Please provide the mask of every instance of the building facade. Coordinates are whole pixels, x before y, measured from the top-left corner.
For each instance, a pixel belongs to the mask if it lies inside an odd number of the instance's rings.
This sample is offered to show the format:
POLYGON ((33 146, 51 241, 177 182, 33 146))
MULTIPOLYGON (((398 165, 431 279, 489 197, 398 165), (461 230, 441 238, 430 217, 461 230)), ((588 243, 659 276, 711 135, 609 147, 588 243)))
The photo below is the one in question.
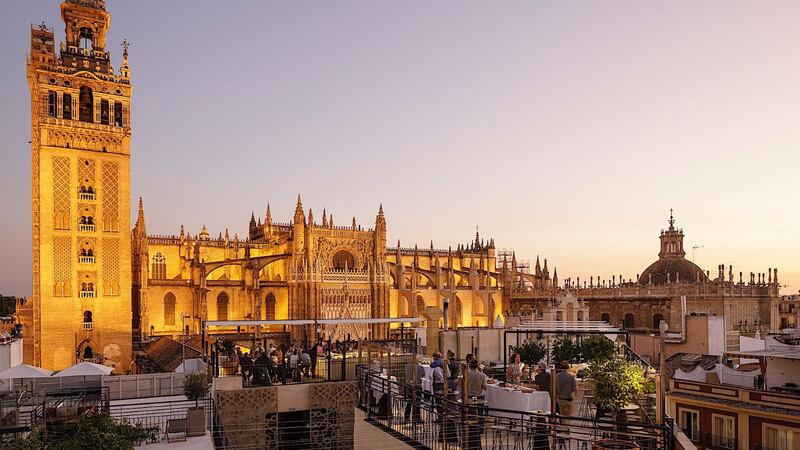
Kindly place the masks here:
POLYGON ((92 360, 123 368, 129 364, 131 358, 130 259, 131 254, 129 192, 130 133, 129 116, 132 89, 126 51, 118 72, 112 67, 105 36, 111 21, 102 0, 66 0, 61 5, 61 16, 65 25, 66 41, 56 50, 53 30, 44 25, 31 27, 31 50, 27 62, 27 75, 31 96, 33 293, 27 309, 19 313, 30 325, 26 331, 26 361, 53 369, 65 368, 80 360, 92 360))
MULTIPOLYGON (((126 42, 119 71, 113 68, 105 37, 111 21, 103 0, 66 0, 60 5, 67 38, 57 49, 53 30, 44 25, 32 27, 27 70, 31 99, 33 296, 17 311, 24 324, 25 362, 56 370, 86 359, 125 369, 131 361, 132 341, 163 335, 197 334, 206 320, 423 317, 448 330, 457 327, 492 327, 507 314, 530 314, 560 320, 601 320, 651 332, 664 319, 672 331, 683 332, 681 318, 692 313, 725 316, 726 330, 737 343, 739 334, 777 324, 778 270, 735 282, 731 268, 727 280, 722 267, 716 280, 685 258, 682 233, 670 218, 669 229, 662 232, 659 259, 634 281, 613 277, 609 283, 567 279, 561 285, 555 267, 551 276, 547 260, 530 272, 509 252, 497 252, 493 240, 480 239, 449 249, 387 246, 387 223, 382 206, 366 228, 356 222, 338 226, 325 210, 318 221, 310 208, 306 211, 299 196, 291 221, 276 222, 269 207, 258 220, 252 213, 245 238, 223 232, 213 238, 205 227, 194 235, 181 227, 179 234, 168 236, 148 234, 141 199, 135 228, 130 226, 130 125, 132 84, 126 42)), ((318 335, 333 339, 383 338, 389 334, 388 325, 360 325, 355 323, 320 329, 293 327, 296 340, 310 340, 318 335)))
MULTIPOLYGON (((723 319, 725 350, 738 350, 739 336, 753 336, 756 332, 774 330, 779 324, 780 285, 778 281, 778 270, 770 268, 766 273, 750 273, 746 279, 741 271, 735 278, 733 267, 718 266, 716 277, 685 258, 683 230, 675 227, 675 219, 670 215, 667 229, 661 232, 658 259, 633 279, 626 279, 621 275, 603 281, 599 276, 584 280, 568 278, 561 287, 555 282, 550 288, 542 288, 526 274, 516 273, 511 275, 512 280, 504 285, 504 298, 508 299, 510 313, 542 316, 545 312, 560 307, 566 292, 577 298, 574 308, 564 309, 562 320, 602 320, 634 332, 650 334, 658 332, 660 322, 666 322, 672 345, 690 339, 685 318, 689 316, 715 316, 723 319), (588 316, 581 317, 577 314, 583 307, 588 308, 588 316)), ((537 261, 536 273, 540 272, 537 261)))

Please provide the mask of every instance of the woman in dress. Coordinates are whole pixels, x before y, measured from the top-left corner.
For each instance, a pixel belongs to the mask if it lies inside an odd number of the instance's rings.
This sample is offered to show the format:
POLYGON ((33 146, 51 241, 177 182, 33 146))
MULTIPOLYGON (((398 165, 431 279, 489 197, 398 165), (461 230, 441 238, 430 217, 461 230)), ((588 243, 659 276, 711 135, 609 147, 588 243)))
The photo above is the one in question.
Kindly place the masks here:
POLYGON ((521 362, 521 358, 519 354, 514 353, 511 358, 511 362, 506 370, 506 381, 510 383, 517 384, 521 382, 522 375, 525 368, 525 364, 521 362))

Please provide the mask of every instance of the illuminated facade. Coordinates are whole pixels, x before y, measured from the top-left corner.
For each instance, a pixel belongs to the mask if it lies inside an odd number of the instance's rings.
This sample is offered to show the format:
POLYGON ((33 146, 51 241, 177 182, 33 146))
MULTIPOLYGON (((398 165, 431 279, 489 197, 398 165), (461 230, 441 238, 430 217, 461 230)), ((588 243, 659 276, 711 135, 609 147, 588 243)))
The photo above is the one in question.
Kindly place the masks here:
POLYGON ((114 72, 104 38, 111 22, 102 0, 69 0, 61 3, 61 15, 66 27, 66 40, 56 52, 53 30, 44 25, 32 27, 30 52, 27 62, 27 76, 31 94, 33 296, 19 314, 27 325, 26 362, 53 369, 61 369, 84 359, 124 368, 131 362, 130 184, 129 177, 130 145, 129 109, 132 90, 126 49, 120 71, 114 72))

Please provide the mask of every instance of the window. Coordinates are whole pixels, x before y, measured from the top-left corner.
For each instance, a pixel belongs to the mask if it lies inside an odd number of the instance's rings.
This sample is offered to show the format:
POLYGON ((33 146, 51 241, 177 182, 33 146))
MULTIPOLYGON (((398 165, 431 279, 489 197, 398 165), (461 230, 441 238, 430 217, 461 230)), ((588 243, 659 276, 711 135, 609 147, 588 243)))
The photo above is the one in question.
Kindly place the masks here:
POLYGON ((91 323, 93 322, 92 313, 91 311, 85 311, 83 314, 83 322, 86 323, 91 323))
POLYGON ((228 296, 224 291, 218 295, 217 300, 217 320, 228 320, 228 300, 229 300, 228 296))
POLYGON ((635 327, 635 319, 633 314, 629 313, 626 313, 624 317, 624 325, 626 329, 635 327))
POLYGON ((62 115, 64 119, 72 120, 72 98, 71 94, 63 94, 63 104, 62 115))
POLYGON ((276 303, 276 299, 273 293, 268 293, 265 299, 265 320, 275 320, 276 303))
POLYGON ((101 100, 101 111, 100 120, 101 124, 108 125, 109 123, 109 104, 108 100, 101 100))
POLYGON ((712 432, 713 444, 715 448, 732 450, 736 448, 736 444, 735 421, 734 417, 712 414, 712 432))
POLYGON ((601 316, 601 321, 603 321, 609 323, 610 323, 610 314, 608 313, 602 313, 601 316))
POLYGON ((88 346, 86 347, 85 348, 83 354, 83 359, 88 360, 94 359, 93 358, 93 351, 92 347, 88 346))
POLYGON ((151 262, 151 279, 166 279, 166 258, 162 253, 158 252, 153 255, 151 262))
POLYGON ((769 424, 763 424, 763 437, 764 448, 775 450, 800 450, 800 429, 791 428, 769 424))
POLYGON ((86 122, 94 122, 94 105, 93 94, 91 88, 84 86, 80 88, 79 101, 79 120, 86 122))
POLYGON ((114 102, 114 125, 117 126, 123 126, 123 112, 122 103, 118 102, 114 102))
POLYGON ((356 265, 355 258, 349 251, 341 250, 334 255, 332 261, 333 268, 339 270, 354 270, 356 265))
POLYGON ((79 31, 79 47, 82 49, 86 49, 91 50, 93 47, 92 34, 92 30, 87 27, 82 27, 79 31))
POLYGON ((653 317, 653 327, 651 327, 655 330, 660 330, 660 322, 664 320, 664 316, 661 314, 654 314, 653 317))
POLYGON ((176 299, 173 293, 170 292, 165 295, 164 300, 164 325, 173 326, 175 325, 176 299))
POLYGON ((681 409, 680 416, 680 426, 681 428, 689 439, 694 442, 699 442, 699 415, 698 411, 681 409))
POLYGON ((54 91, 48 91, 48 117, 57 117, 57 93, 54 91))

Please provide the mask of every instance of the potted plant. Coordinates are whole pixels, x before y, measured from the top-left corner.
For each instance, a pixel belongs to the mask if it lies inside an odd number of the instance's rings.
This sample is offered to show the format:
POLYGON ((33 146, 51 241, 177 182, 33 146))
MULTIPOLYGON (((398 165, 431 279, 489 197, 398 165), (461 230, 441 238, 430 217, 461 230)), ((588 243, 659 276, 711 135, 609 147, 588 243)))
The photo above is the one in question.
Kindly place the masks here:
POLYGON ((208 373, 203 372, 188 374, 184 379, 183 385, 184 393, 189 400, 195 401, 195 407, 191 407, 187 409, 186 436, 202 436, 206 433, 205 420, 206 415, 204 407, 199 406, 199 400, 206 397, 209 392, 210 382, 208 373))
POLYGON ((570 336, 563 336, 554 343, 551 354, 553 363, 557 363, 563 361, 574 362, 577 358, 578 352, 578 348, 570 336))
POLYGON ((610 359, 615 355, 617 350, 614 342, 602 335, 592 335, 582 341, 579 347, 581 355, 584 361, 596 363, 602 361, 610 359))
POLYGON ((530 367, 536 366, 546 355, 546 350, 541 343, 527 342, 515 347, 511 347, 512 351, 520 356, 521 361, 526 365, 530 367))
MULTIPOLYGON (((624 407, 633 401, 635 397, 643 393, 646 389, 647 381, 642 368, 621 358, 613 358, 597 362, 588 369, 594 382, 594 402, 599 412, 609 410, 616 421, 624 421, 624 407)), ((612 440, 599 440, 594 444, 594 448, 601 449, 633 449, 638 448, 635 443, 612 440)))

